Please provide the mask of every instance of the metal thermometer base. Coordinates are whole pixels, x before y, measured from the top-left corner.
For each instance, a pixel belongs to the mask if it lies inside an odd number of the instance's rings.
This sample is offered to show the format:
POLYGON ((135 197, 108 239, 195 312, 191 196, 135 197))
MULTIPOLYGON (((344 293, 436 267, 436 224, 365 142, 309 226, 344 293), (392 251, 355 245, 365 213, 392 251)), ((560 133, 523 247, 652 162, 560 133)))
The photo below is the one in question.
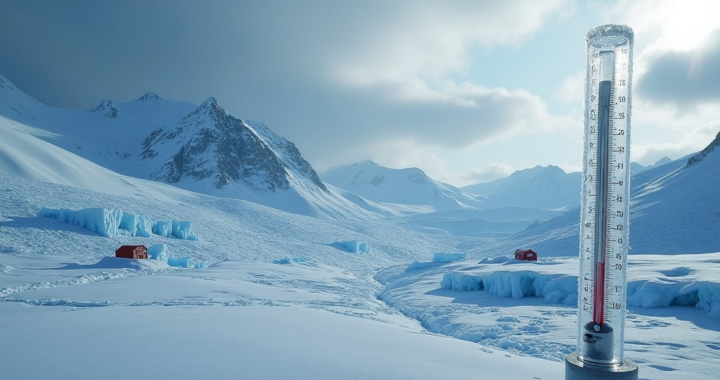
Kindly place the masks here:
POLYGON ((583 344, 579 349, 585 361, 601 364, 607 363, 611 363, 613 359, 614 331, 611 326, 605 323, 599 325, 591 321, 583 327, 583 344))
POLYGON ((598 365, 581 361, 577 353, 573 353, 566 356, 565 361, 565 380, 637 380, 639 372, 637 364, 633 361, 627 358, 623 360, 622 364, 618 365, 598 365))

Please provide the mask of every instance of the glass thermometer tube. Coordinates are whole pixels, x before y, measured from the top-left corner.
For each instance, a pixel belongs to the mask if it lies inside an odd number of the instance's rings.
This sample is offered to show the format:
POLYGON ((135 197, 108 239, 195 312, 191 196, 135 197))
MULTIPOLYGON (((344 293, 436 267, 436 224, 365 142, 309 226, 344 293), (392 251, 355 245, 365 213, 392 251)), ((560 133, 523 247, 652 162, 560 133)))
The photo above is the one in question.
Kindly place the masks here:
POLYGON ((584 162, 581 207, 580 261, 578 331, 578 355, 582 361, 600 365, 615 366, 623 362, 624 323, 626 299, 626 268, 628 247, 629 203, 629 158, 633 32, 629 27, 617 25, 606 25, 590 30, 586 36, 586 57, 584 162))

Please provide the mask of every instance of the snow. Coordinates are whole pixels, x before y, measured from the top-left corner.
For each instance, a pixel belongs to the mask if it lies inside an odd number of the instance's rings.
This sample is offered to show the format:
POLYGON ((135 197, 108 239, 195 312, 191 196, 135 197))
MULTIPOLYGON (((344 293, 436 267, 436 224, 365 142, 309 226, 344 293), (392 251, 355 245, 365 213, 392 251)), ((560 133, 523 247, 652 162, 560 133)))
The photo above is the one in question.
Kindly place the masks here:
MULTIPOLYGON (((576 296, 577 258, 554 258, 536 262, 522 262, 511 259, 488 258, 481 263, 476 260, 461 261, 447 264, 429 263, 422 268, 415 264, 398 265, 381 270, 375 278, 385 286, 378 297, 407 316, 419 320, 428 331, 478 343, 483 346, 560 362, 568 353, 575 352, 577 311, 576 296), (452 279, 455 289, 444 285, 452 279), (513 298, 513 289, 518 289, 517 298, 513 298), (483 280, 484 290, 478 291, 483 280)), ((640 363, 640 379, 714 378, 720 367, 716 362, 719 346, 715 343, 720 336, 717 316, 705 308, 714 301, 701 301, 696 304, 673 303, 645 308, 638 305, 629 305, 625 326, 625 356, 640 363)), ((629 269, 630 283, 639 286, 648 282, 666 282, 665 286, 655 290, 666 297, 674 294, 672 279, 683 284, 683 293, 692 295, 699 286, 697 299, 712 300, 719 294, 706 285, 716 288, 719 282, 717 275, 720 253, 699 255, 653 255, 631 256, 629 269), (693 268, 686 272, 681 266, 693 268)), ((649 293, 645 299, 653 299, 649 293)))
MULTIPOLYGON (((436 181, 430 178, 421 170, 417 168, 397 169, 386 168, 371 161, 335 168, 329 170, 321 176, 323 181, 348 191, 353 195, 363 197, 362 201, 369 200, 375 202, 428 207, 434 211, 482 208, 486 207, 484 197, 478 197, 468 194, 453 186, 436 181)), ((357 202, 353 197, 348 199, 357 202)))
MULTIPOLYGON (((559 280, 577 275, 577 261, 556 259, 529 263, 498 256, 450 263, 427 262, 412 269, 407 264, 438 253, 457 253, 440 235, 424 234, 391 221, 329 221, 290 214, 238 200, 204 198, 181 192, 155 199, 155 188, 138 184, 139 197, 120 197, 0 174, 0 319, 0 350, 7 364, 3 372, 10 378, 43 378, 60 369, 76 378, 125 378, 135 372, 161 379, 253 377, 268 378, 337 378, 338 374, 353 378, 399 377, 426 378, 471 377, 481 373, 488 378, 562 378, 562 355, 574 351, 576 308, 561 302, 570 285, 559 280), (140 238, 121 234, 111 239, 36 214, 46 204, 84 209, 100 204, 116 210, 139 208, 149 215, 168 215, 170 220, 193 220, 192 227, 204 238, 195 242, 156 235, 141 239, 150 247, 162 244, 167 255, 210 264, 205 268, 190 270, 168 266, 160 260, 104 259, 120 245, 140 238), (441 287, 445 273, 476 275, 483 265, 488 273, 510 271, 545 278, 544 297, 503 298, 484 291, 460 291, 441 287), (339 255, 328 237, 358 235, 352 242, 372 241, 372 260, 366 255, 339 255), (161 351, 180 363, 204 362, 202 374, 167 363, 137 357, 136 344, 143 341, 143 349, 161 351), (267 362, 280 358, 286 366, 268 366, 267 362), (151 322, 137 323, 152 314, 151 322), (132 369, 121 363, 133 361, 132 369)), ((641 377, 657 379, 714 377, 719 357, 711 342, 720 340, 712 310, 672 305, 653 309, 631 308, 626 329, 626 356, 641 362, 641 377), (668 331, 683 331, 681 338, 668 331)), ((632 256, 638 264, 628 268, 633 280, 712 284, 717 254, 669 256, 632 256)), ((707 285, 698 287, 698 299, 702 293, 716 294, 707 285)))

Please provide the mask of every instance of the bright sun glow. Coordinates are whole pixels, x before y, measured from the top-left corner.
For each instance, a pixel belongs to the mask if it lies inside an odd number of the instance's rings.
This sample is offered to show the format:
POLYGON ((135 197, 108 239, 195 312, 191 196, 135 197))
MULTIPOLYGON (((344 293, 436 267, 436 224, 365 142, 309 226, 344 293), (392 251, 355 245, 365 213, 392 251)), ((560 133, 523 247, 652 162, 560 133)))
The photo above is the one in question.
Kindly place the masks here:
POLYGON ((720 2, 713 0, 673 0, 665 1, 648 0, 644 1, 622 1, 615 8, 615 13, 627 19, 628 24, 632 26, 637 36, 644 35, 657 37, 651 44, 654 48, 665 50, 677 50, 686 51, 691 50, 700 45, 705 37, 713 30, 720 28, 720 2))

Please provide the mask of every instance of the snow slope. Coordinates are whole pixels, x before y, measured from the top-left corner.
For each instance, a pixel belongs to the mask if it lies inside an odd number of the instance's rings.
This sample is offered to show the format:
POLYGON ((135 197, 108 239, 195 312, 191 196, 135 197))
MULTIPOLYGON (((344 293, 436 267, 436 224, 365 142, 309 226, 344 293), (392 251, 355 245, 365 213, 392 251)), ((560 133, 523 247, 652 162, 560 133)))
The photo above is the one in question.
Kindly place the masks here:
MULTIPOLYGON (((506 256, 492 259, 460 261, 448 264, 433 262, 417 262, 407 266, 400 265, 380 271, 377 277, 385 286, 380 298, 407 315, 417 319, 430 331, 478 343, 484 346, 561 362, 566 354, 574 351, 577 339, 577 258, 548 259, 530 263, 517 261, 506 256)), ((648 255, 630 257, 628 270, 629 284, 628 312, 625 324, 625 355, 639 363, 641 379, 714 379, 720 369, 720 329, 718 325, 720 306, 720 283, 716 275, 720 261, 720 253, 709 254, 668 256, 648 255)))
MULTIPOLYGON (((164 379, 225 378, 351 378, 368 379, 392 377, 426 379, 464 377, 482 374, 483 378, 561 379, 564 365, 557 359, 573 349, 575 308, 543 297, 503 298, 488 293, 443 289, 442 278, 451 271, 472 276, 482 266, 493 272, 532 271, 549 276, 573 277, 573 259, 559 260, 557 265, 530 264, 506 265, 467 261, 444 263, 465 255, 446 253, 434 255, 438 262, 407 265, 436 253, 454 251, 441 240, 397 225, 389 221, 332 221, 292 214, 240 200, 206 197, 180 191, 159 199, 143 196, 144 182, 138 185, 139 192, 129 197, 99 193, 18 177, 0 175, 0 334, 8 339, 0 340, 3 373, 10 378, 122 379, 134 376, 164 379), (200 240, 191 241, 156 235, 104 237, 80 227, 36 215, 44 205, 76 209, 104 206, 170 219, 189 220, 200 240), (192 270, 173 269, 159 262, 128 260, 128 266, 104 258, 122 244, 166 244, 171 255, 209 262, 209 268, 192 270), (372 250, 362 256, 337 247, 335 242, 355 239, 371 244, 372 250), (148 354, 138 355, 138 344, 148 354)), ((640 362, 643 379, 704 379, 718 371, 717 320, 701 309, 674 307, 632 310, 626 331, 628 356, 640 362)), ((665 292, 662 288, 680 289, 683 282, 698 280, 713 269, 701 260, 718 261, 715 256, 701 255, 699 260, 686 256, 670 257, 663 262, 648 255, 638 266, 655 286, 645 286, 644 300, 665 292)))
MULTIPOLYGON (((59 165, 70 160, 79 171, 91 164, 69 154, 74 154, 103 167, 129 177, 160 180, 188 190, 210 195, 243 199, 299 214, 333 218, 373 218, 378 216, 358 206, 325 186, 294 145, 273 132, 263 124, 239 119, 222 109, 213 98, 198 106, 186 102, 163 99, 150 92, 131 102, 119 103, 106 100, 90 110, 82 111, 55 108, 39 102, 15 87, 5 77, 0 77, 0 130, 13 129, 8 140, 21 143, 25 152, 2 153, 9 157, 2 170, 8 174, 22 174, 17 171, 27 171, 31 157, 48 155, 37 151, 52 151, 54 155, 63 155, 65 159, 58 159, 59 165), (64 149, 67 154, 38 143, 38 149, 29 148, 35 141, 18 133, 26 133, 64 149)), ((58 182, 98 190, 99 183, 85 184, 76 174, 58 182)), ((47 181, 51 172, 68 173, 73 169, 54 170, 50 165, 44 175, 47 181)), ((11 141, 5 141, 3 151, 11 147, 11 141)), ((107 186, 118 187, 109 181, 107 186)), ((46 163, 54 160, 44 157, 46 163)))
POLYGON ((375 202, 417 206, 425 207, 433 211, 456 210, 486 208, 485 199, 468 194, 450 185, 438 182, 430 178, 421 170, 417 168, 397 169, 387 168, 370 161, 331 169, 322 175, 322 179, 328 183, 375 202))
MULTIPOLYGON (((702 160, 686 157, 642 172, 632 178, 630 217, 630 245, 632 254, 658 253, 663 254, 720 252, 718 236, 720 229, 720 203, 717 196, 720 192, 720 155, 717 150, 707 149, 698 155, 702 160)), ((498 241, 484 248, 482 252, 502 252, 513 251, 518 247, 533 247, 539 254, 547 256, 574 256, 578 252, 580 211, 578 207, 554 218, 534 224, 503 241, 498 241)), ((709 147, 718 143, 716 139, 709 147)))
POLYGON ((461 189, 469 193, 483 195, 490 199, 490 203, 495 207, 506 207, 510 206, 523 207, 548 208, 552 209, 561 208, 568 209, 580 204, 579 192, 580 187, 581 173, 566 173, 558 167, 550 165, 545 167, 539 166, 514 172, 508 177, 485 183, 466 186, 461 189))

